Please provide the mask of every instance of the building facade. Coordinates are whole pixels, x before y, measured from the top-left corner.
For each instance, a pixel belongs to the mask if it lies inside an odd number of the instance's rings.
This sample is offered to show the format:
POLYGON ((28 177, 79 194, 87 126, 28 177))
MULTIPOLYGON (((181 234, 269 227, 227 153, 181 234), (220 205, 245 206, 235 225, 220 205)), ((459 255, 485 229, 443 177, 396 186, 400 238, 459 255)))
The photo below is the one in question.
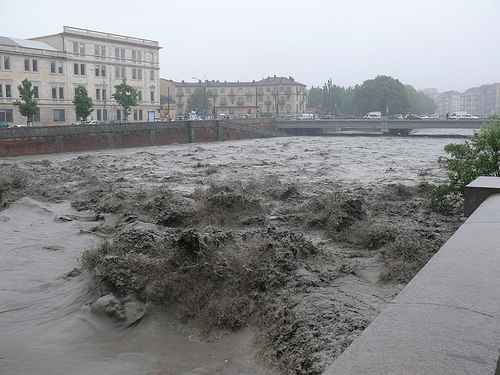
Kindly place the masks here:
POLYGON ((479 87, 470 88, 463 93, 455 91, 449 91, 439 94, 435 99, 438 114, 443 115, 457 111, 465 111, 471 114, 484 117, 496 114, 500 111, 500 83, 496 83, 492 84, 486 84, 479 87))
POLYGON ((134 121, 146 121, 159 115, 160 111, 159 43, 155 41, 65 26, 62 33, 24 40, 0 37, 0 119, 16 124, 27 123, 13 104, 19 98, 18 85, 26 78, 31 82, 35 91, 35 98, 40 110, 39 115, 34 117, 34 125, 62 125, 78 121, 75 112, 73 103, 75 88, 80 85, 85 86, 94 103, 94 110, 88 120, 106 121, 124 120, 123 110, 111 96, 115 91, 114 86, 120 84, 124 79, 139 92, 139 102, 127 120, 134 121))
POLYGON ((190 95, 201 88, 206 92, 210 91, 210 96, 212 103, 212 110, 208 117, 218 118, 227 116, 236 117, 281 116, 295 116, 306 111, 307 99, 307 86, 296 81, 291 77, 279 77, 273 76, 258 81, 246 82, 232 82, 208 80, 195 82, 175 82, 171 80, 161 79, 161 95, 165 98, 162 103, 163 109, 168 107, 170 118, 189 115, 187 105, 190 95))

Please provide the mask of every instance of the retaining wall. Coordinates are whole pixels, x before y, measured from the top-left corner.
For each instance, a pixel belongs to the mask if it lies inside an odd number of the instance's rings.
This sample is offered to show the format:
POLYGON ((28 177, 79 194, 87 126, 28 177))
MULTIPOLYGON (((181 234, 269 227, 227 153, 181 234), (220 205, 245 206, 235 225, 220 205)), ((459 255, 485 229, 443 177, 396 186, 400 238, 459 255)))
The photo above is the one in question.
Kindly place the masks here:
POLYGON ((476 203, 469 205, 471 215, 468 219, 403 290, 327 370, 323 375, 372 375, 376 374, 391 375, 455 375, 463 374, 486 375, 499 375, 500 325, 500 194, 495 190, 500 184, 499 179, 496 184, 489 178, 482 177, 469 185, 469 199, 475 195, 474 190, 481 195, 480 199, 473 198, 476 203), (490 192, 485 198, 485 188, 490 192))
POLYGON ((0 129, 0 157, 12 157, 16 156, 97 150, 104 149, 142 147, 165 145, 176 143, 208 142, 280 136, 281 134, 276 129, 274 120, 263 119, 244 120, 182 121, 90 125, 17 128, 0 129))

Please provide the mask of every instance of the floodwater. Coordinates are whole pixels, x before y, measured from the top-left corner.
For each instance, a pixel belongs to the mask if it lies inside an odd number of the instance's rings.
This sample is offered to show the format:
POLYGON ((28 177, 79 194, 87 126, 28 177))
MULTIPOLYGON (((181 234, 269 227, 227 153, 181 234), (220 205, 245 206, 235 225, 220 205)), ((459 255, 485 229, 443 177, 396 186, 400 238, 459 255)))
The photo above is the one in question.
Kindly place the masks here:
MULTIPOLYGON (((133 325, 120 325, 94 314, 88 305, 99 296, 99 290, 87 274, 75 272, 82 252, 101 240, 91 229, 96 226, 92 212, 76 212, 68 202, 48 203, 24 197, 0 212, 0 273, 0 373, 5 375, 16 374, 84 375, 97 374, 143 375, 156 374, 268 374, 254 357, 255 351, 252 345, 253 333, 248 329, 208 342, 199 340, 194 329, 163 313, 150 313, 133 325)), ((83 155, 101 159, 103 163, 112 163, 131 174, 142 173, 136 166, 148 165, 148 173, 170 178, 174 189, 188 189, 198 176, 186 173, 188 166, 201 161, 219 166, 219 173, 229 178, 234 171, 245 171, 248 178, 257 178, 263 173, 272 173, 294 180, 314 181, 328 179, 350 183, 375 184, 397 182, 412 184, 424 180, 435 182, 444 177, 435 160, 443 153, 444 144, 461 142, 444 138, 372 137, 291 137, 285 138, 204 144, 176 145, 142 149, 110 150, 89 153, 22 157, 2 160, 3 165, 20 164, 42 159, 55 163, 75 163, 83 155)))

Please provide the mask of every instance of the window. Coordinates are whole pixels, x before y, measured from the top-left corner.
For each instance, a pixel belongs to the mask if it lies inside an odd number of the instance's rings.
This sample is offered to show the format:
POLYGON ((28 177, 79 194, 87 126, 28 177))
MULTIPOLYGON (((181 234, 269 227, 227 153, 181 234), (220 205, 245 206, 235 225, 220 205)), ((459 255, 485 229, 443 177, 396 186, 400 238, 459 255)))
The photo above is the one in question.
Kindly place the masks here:
POLYGON ((30 59, 25 58, 24 61, 24 71, 30 72, 28 71, 30 71, 31 63, 30 59))
POLYGON ((33 86, 34 93, 34 97, 35 99, 39 99, 39 86, 33 86))
POLYGON ((150 73, 150 80, 153 81, 154 81, 155 78, 155 74, 154 70, 151 70, 150 73))
POLYGON ((241 106, 242 105, 244 104, 244 98, 242 97, 238 97, 238 99, 237 104, 241 106))
POLYGON ((101 110, 102 109, 97 109, 97 113, 96 111, 97 117, 97 121, 102 121, 101 110))
POLYGON ((142 91, 138 91, 138 101, 141 102, 142 100, 142 91))
POLYGON ((33 59, 32 62, 32 71, 34 72, 38 72, 38 61, 37 59, 33 59))
POLYGON ((14 122, 13 121, 13 110, 11 109, 0 109, 0 121, 14 122))
POLYGON ((8 56, 4 56, 4 69, 6 70, 10 70, 10 57, 8 56))
POLYGON ((115 58, 118 59, 125 59, 125 49, 121 48, 115 48, 115 58))
POLYGON ((149 55, 149 62, 154 62, 154 53, 150 52, 149 55))
POLYGON ((86 69, 85 68, 85 64, 82 64, 74 63, 74 74, 77 75, 83 75, 87 74, 85 73, 86 69))
POLYGON ((96 78, 97 77, 101 76, 102 77, 106 77, 106 66, 102 65, 104 66, 95 65, 94 69, 95 73, 96 78))
POLYGON ((101 100, 101 89, 96 89, 96 100, 101 100))
POLYGON ((3 86, 4 85, 0 84, 0 98, 4 97, 3 96, 3 86))
POLYGON ((151 102, 154 102, 155 100, 155 94, 153 90, 152 92, 151 90, 150 95, 151 102))
POLYGON ((115 67, 115 78, 119 78, 118 79, 122 78, 126 78, 126 74, 125 73, 126 71, 124 67, 120 68, 121 67, 115 67))
POLYGON ((6 84, 5 87, 5 97, 8 98, 12 98, 11 86, 10 84, 6 84))
POLYGON ((106 48, 105 46, 95 45, 95 52, 94 50, 95 56, 107 57, 106 56, 106 48))
POLYGON ((102 100, 105 100, 103 101, 107 100, 107 96, 106 89, 103 89, 101 90, 102 94, 102 100))
POLYGON ((143 110, 134 110, 133 113, 133 117, 135 121, 140 120, 138 121, 143 120, 143 110))
POLYGON ((51 61, 50 68, 51 73, 54 74, 63 74, 63 62, 57 61, 51 61))
POLYGON ((85 54, 85 44, 83 43, 73 42, 73 53, 78 54, 85 54))
POLYGON ((132 60, 137 61, 141 61, 142 59, 141 51, 137 50, 132 50, 132 60))
POLYGON ((54 122, 59 121, 65 121, 65 110, 63 109, 53 109, 53 120, 54 122))
POLYGON ((52 87, 51 91, 52 97, 52 99, 58 99, 58 93, 59 95, 59 99, 64 99, 64 88, 62 87, 52 87))

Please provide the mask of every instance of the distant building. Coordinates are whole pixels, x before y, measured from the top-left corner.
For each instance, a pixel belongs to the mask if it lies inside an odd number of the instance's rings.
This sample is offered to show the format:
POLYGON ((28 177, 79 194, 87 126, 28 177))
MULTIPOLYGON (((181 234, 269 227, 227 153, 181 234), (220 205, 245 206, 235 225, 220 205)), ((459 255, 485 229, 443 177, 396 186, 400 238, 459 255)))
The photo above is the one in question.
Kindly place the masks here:
POLYGON ((139 92, 139 105, 134 108, 129 120, 145 121, 158 115, 160 108, 159 59, 160 44, 156 41, 65 26, 62 33, 24 40, 4 37, 0 37, 0 120, 5 120, 10 123, 21 124, 26 122, 12 102, 20 98, 17 87, 25 77, 32 82, 40 112, 35 118, 34 125, 60 125, 77 121, 73 103, 75 88, 79 85, 85 86, 94 103, 94 111, 89 119, 101 121, 124 120, 122 109, 111 96, 115 92, 114 86, 122 82, 123 78, 139 92))
POLYGON ((211 91, 213 100, 213 113, 208 114, 217 118, 222 115, 240 117, 246 116, 253 117, 265 115, 282 116, 295 116, 306 111, 307 95, 306 85, 296 81, 291 77, 279 77, 273 76, 258 81, 246 82, 232 82, 208 80, 195 82, 175 82, 171 80, 161 79, 161 95, 166 98, 170 95, 170 100, 164 100, 162 105, 166 109, 166 105, 170 105, 170 117, 174 118, 181 115, 187 115, 187 103, 190 96, 198 87, 211 91))
POLYGON ((493 84, 486 84, 479 87, 470 88, 463 93, 455 91, 448 91, 438 95, 435 99, 437 106, 437 113, 443 115, 457 111, 465 111, 471 114, 487 116, 497 113, 500 109, 500 83, 495 83, 493 84))

